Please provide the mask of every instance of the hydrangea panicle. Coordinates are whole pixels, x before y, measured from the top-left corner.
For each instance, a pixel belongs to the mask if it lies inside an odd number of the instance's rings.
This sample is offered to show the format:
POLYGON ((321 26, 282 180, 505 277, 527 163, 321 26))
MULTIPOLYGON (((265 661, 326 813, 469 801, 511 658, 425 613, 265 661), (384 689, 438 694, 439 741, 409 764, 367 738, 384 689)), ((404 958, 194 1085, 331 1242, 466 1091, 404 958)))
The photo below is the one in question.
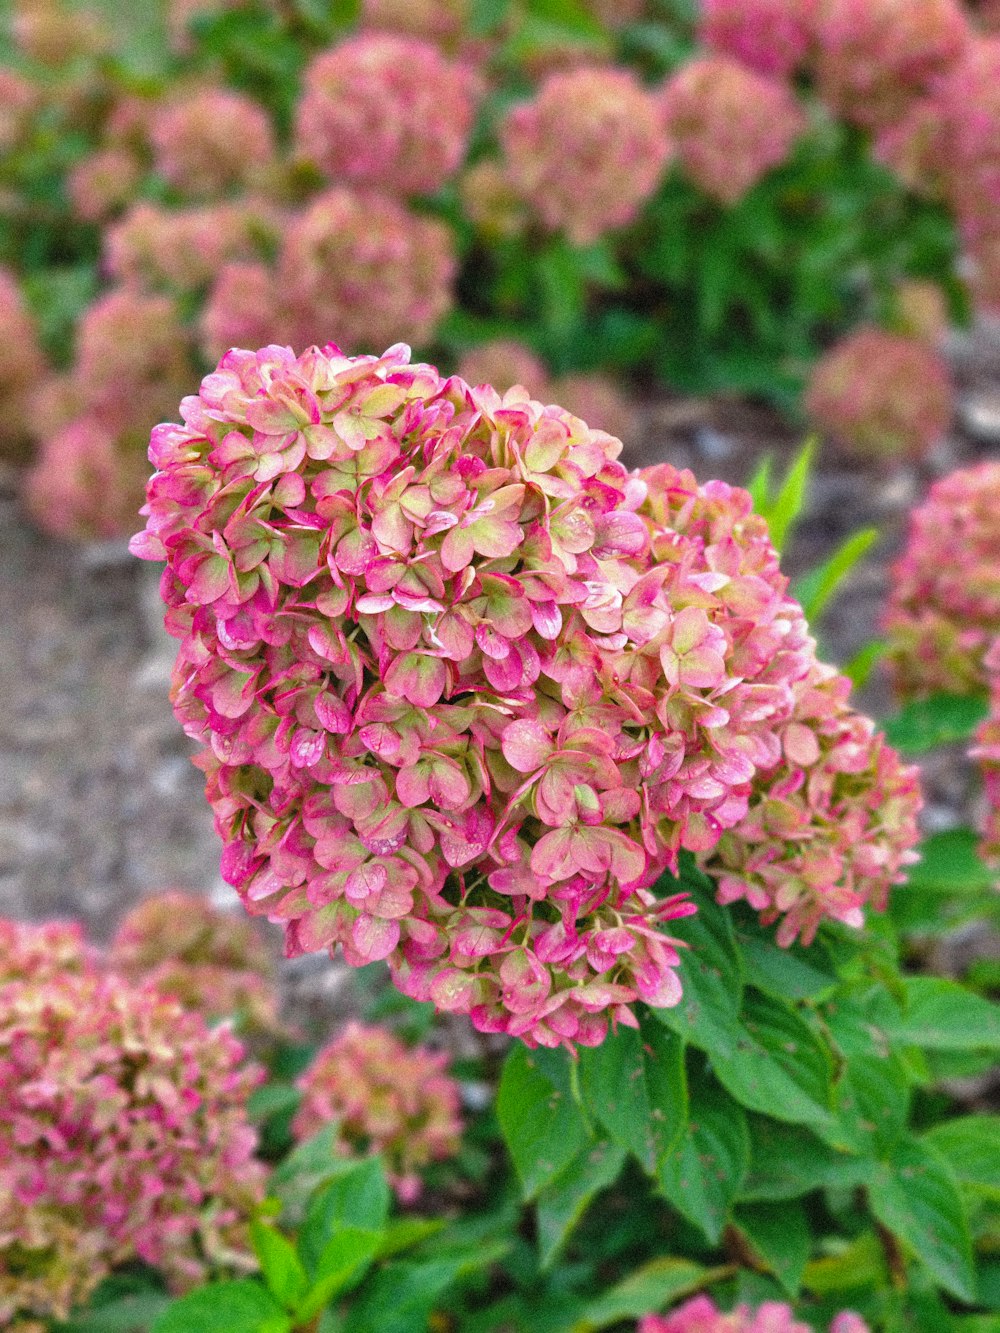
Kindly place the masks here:
POLYGON ((237 186, 254 184, 275 159, 275 143, 268 113, 250 97, 230 89, 212 86, 179 95, 156 107, 150 119, 149 134, 154 168, 166 183, 184 195, 195 198, 217 196, 237 186))
MULTIPOLYGON (((639 1321, 637 1333, 812 1333, 813 1326, 797 1319, 790 1305, 768 1300, 753 1310, 743 1303, 729 1312, 720 1311, 709 1296, 701 1294, 666 1315, 647 1315, 639 1321)), ((860 1316, 850 1311, 845 1311, 835 1316, 829 1328, 829 1333, 869 1333, 868 1326, 860 1316)))
POLYGON ((731 57, 760 74, 777 77, 787 77, 801 67, 810 48, 819 0, 702 0, 699 36, 702 43, 714 53, 731 57))
POLYGON ((446 1159, 458 1152, 461 1128, 459 1087, 447 1073, 447 1056, 422 1046, 409 1048, 386 1028, 353 1022, 321 1050, 298 1083, 304 1097, 291 1127, 296 1139, 307 1139, 331 1122, 337 1123, 336 1152, 348 1156, 378 1153, 384 1157, 392 1186, 403 1203, 414 1203, 423 1188, 419 1172, 431 1162, 446 1159))

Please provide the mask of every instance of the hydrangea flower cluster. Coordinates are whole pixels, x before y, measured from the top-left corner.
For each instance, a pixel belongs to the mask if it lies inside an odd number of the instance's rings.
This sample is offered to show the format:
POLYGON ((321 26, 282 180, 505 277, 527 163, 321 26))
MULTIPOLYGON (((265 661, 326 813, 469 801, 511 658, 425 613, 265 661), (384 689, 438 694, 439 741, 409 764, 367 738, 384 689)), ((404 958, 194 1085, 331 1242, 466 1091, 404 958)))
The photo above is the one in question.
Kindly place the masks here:
POLYGON ((184 196, 198 198, 217 196, 237 186, 254 184, 275 159, 275 143, 268 113, 252 98, 224 87, 208 87, 183 94, 155 107, 148 130, 155 170, 166 183, 184 196))
POLYGON ((515 195, 528 204, 545 228, 565 231, 573 242, 586 245, 612 229, 629 223, 658 185, 670 153, 657 97, 643 87, 629 70, 599 67, 574 69, 550 74, 532 100, 515 106, 500 125, 499 136, 504 155, 503 171, 515 195))
POLYGON ((524 344, 514 339, 501 338, 482 343, 464 354, 458 366, 458 374, 468 383, 474 385, 492 385, 501 395, 517 384, 526 388, 537 398, 544 396, 544 388, 549 378, 548 370, 538 357, 524 344))
POLYGON ((46 371, 45 361, 35 325, 14 274, 0 265, 0 457, 18 458, 23 455, 32 432, 31 399, 46 371))
POLYGON ((563 375, 552 380, 545 394, 591 425, 628 443, 634 434, 636 427, 636 413, 633 405, 613 377, 596 372, 563 375))
POLYGON ((715 54, 727 56, 766 76, 788 77, 801 67, 810 52, 819 0, 702 0, 698 34, 701 42, 715 54))
POLYGON ((782 758, 777 768, 755 779, 748 814, 736 828, 723 834, 717 847, 705 859, 704 869, 719 881, 718 901, 725 904, 745 898, 767 925, 778 920, 777 943, 787 945, 799 938, 808 946, 824 917, 861 927, 868 904, 884 911, 891 886, 904 880, 904 867, 919 859, 913 850, 919 838, 917 818, 922 802, 917 768, 903 764, 870 722, 846 704, 852 682, 832 668, 818 664, 796 690, 796 709, 782 733, 782 758))
POLYGON ((361 34, 316 57, 305 72, 303 93, 296 112, 296 140, 300 153, 330 179, 408 196, 435 192, 456 172, 464 158, 476 109, 477 82, 469 66, 448 60, 433 43, 402 35, 378 32, 361 34))
POLYGON ((984 781, 987 804, 987 810, 980 851, 984 860, 993 867, 1000 867, 1000 633, 983 660, 990 687, 990 713, 977 732, 976 743, 970 754, 979 762, 984 781))
POLYGON ((279 211, 262 201, 245 199, 177 209, 140 201, 106 231, 104 239, 104 266, 109 275, 124 283, 144 288, 168 288, 183 292, 206 287, 228 261, 256 260, 267 245, 275 243, 280 231, 279 211))
POLYGON ((203 1015, 208 1020, 238 1017, 245 1028, 274 1032, 281 1030, 278 1015, 280 1000, 275 981, 274 959, 254 922, 214 908, 202 897, 179 891, 170 891, 151 896, 127 914, 121 923, 110 948, 107 961, 112 970, 132 980, 148 982, 162 994, 174 996, 186 1007, 203 1015))
POLYGON ((86 943, 80 923, 67 921, 50 921, 42 923, 29 923, 0 918, 0 986, 13 981, 28 981, 41 985, 64 976, 86 974, 96 966, 96 956, 86 943))
POLYGON ((829 350, 813 368, 803 402, 810 417, 850 451, 864 458, 893 460, 903 457, 919 458, 945 435, 952 421, 954 392, 950 372, 942 356, 922 340, 867 326, 854 331, 829 350))
POLYGON ((960 55, 970 38, 969 24, 958 0, 821 0, 816 19, 816 74, 822 97, 838 114, 865 127, 875 129, 898 120, 912 102, 924 95, 960 55))
POLYGON ((119 145, 110 145, 99 149, 79 161, 67 176, 66 186, 69 197, 78 216, 88 222, 104 222, 125 207, 135 195, 142 177, 142 165, 138 158, 129 148, 119 145))
POLYGON ((39 104, 41 95, 38 86, 28 77, 8 67, 1 67, 0 72, 0 151, 9 151, 19 144, 27 133, 39 104))
POLYGON ((60 975, 39 981, 11 982, 0 987, 0 1206, 0 1321, 24 1314, 65 1317, 116 1263, 139 1258, 161 1269, 176 1286, 192 1285, 211 1267, 252 1264, 243 1241, 243 1225, 263 1194, 263 1167, 254 1162, 255 1135, 246 1118, 245 1098, 259 1080, 259 1071, 240 1065, 244 1050, 224 1028, 210 1033, 202 1019, 148 988, 137 988, 116 977, 60 975))
POLYGON ((762 75, 725 56, 710 55, 693 60, 681 68, 663 85, 662 108, 667 132, 680 165, 688 177, 706 193, 727 206, 735 205, 762 176, 785 160, 805 127, 805 116, 788 85, 762 75))
POLYGON ((38 63, 53 68, 61 67, 81 58, 101 54, 110 47, 110 34, 98 15, 91 11, 67 6, 56 0, 15 0, 13 17, 10 28, 14 44, 21 54, 38 63))
POLYGON ((297 1083, 304 1096, 291 1128, 296 1139, 307 1139, 332 1122, 338 1126, 334 1150, 345 1157, 379 1153, 385 1158, 388 1177, 402 1203, 414 1203, 422 1189, 420 1171, 430 1163, 451 1157, 459 1150, 461 1128, 459 1087, 447 1072, 448 1057, 422 1046, 410 1048, 386 1028, 352 1022, 317 1054, 311 1066, 297 1083))
POLYGON ((277 295, 275 275, 265 263, 233 261, 221 266, 199 317, 199 342, 204 355, 211 361, 218 360, 230 347, 265 346, 281 334, 286 320, 277 295))
POLYGON ((610 1019, 634 1025, 631 1003, 676 1004, 678 951, 658 926, 693 909, 683 896, 659 900, 648 888, 683 848, 707 853, 748 815, 754 775, 774 771, 816 648, 747 492, 668 468, 631 476, 616 460, 621 444, 557 407, 440 377, 432 367, 408 364, 408 348, 351 359, 331 345, 296 356, 287 348, 229 352, 182 408, 183 424, 153 431, 147 531, 132 541, 137 556, 169 562, 162 582, 169 631, 182 640, 174 677, 174 710, 196 740, 224 849, 222 870, 252 911, 284 924, 289 953, 339 946, 352 966, 385 958, 402 992, 469 1015, 476 1026, 544 1044, 601 1042, 610 1019))
MULTIPOLYGON (((636 1333, 812 1333, 812 1325, 797 1320, 791 1307, 783 1302, 765 1302, 754 1310, 743 1303, 730 1312, 721 1312, 708 1295, 698 1295, 667 1315, 649 1315, 640 1320, 636 1333)), ((870 1333, 867 1323, 854 1312, 846 1311, 835 1316, 828 1333, 870 1333)))
POLYGON ((891 592, 883 618, 883 628, 889 647, 889 662, 896 691, 902 699, 926 696, 936 691, 976 693, 987 687, 986 654, 1000 631, 1000 462, 988 461, 950 473, 933 484, 925 502, 912 511, 906 547, 891 571, 891 592))

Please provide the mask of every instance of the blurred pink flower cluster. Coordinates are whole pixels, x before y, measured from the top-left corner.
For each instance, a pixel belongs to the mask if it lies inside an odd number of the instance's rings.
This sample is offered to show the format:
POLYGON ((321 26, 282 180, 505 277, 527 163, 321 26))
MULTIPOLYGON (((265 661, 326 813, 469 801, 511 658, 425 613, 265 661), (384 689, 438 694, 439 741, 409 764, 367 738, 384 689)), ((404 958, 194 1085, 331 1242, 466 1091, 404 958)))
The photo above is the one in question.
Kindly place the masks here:
MULTIPOLYGON (((637 1333, 812 1333, 812 1325, 796 1319, 793 1309, 785 1303, 769 1301, 752 1310, 744 1303, 727 1313, 720 1311, 708 1295, 698 1295, 667 1315, 648 1315, 639 1321, 637 1333)), ((868 1325, 858 1314, 846 1311, 835 1316, 828 1333, 869 1333, 868 1325)))
POLYGON ((14 0, 10 33, 18 53, 39 64, 51 67, 66 66, 77 60, 103 53, 112 45, 111 33, 102 18, 91 10, 66 6, 58 0, 14 0))
POLYGON ((0 68, 0 152, 7 152, 16 148, 27 135, 35 113, 42 99, 42 91, 32 80, 18 71, 5 66, 0 68))
POLYGON ((987 806, 983 837, 980 850, 984 860, 993 867, 1000 867, 1000 632, 983 660, 990 690, 990 713, 977 732, 975 744, 970 753, 979 763, 984 782, 987 806))
POLYGON ((685 63, 665 84, 661 97, 667 136, 685 173, 705 192, 725 205, 736 204, 761 177, 787 158, 794 144, 806 127, 805 115, 788 85, 757 73, 727 56, 709 55, 685 63))
POLYGON ((464 157, 476 108, 477 81, 468 66, 447 60, 433 44, 417 38, 386 33, 362 33, 317 56, 305 71, 303 93, 296 112, 296 139, 299 153, 335 183, 350 183, 401 195, 432 194, 456 172, 464 157))
POLYGON ((134 908, 122 921, 107 954, 106 965, 113 971, 133 981, 145 982, 211 1021, 235 1017, 246 1030, 275 1033, 281 1030, 278 1013, 280 1003, 272 954, 252 920, 216 910, 202 897, 174 890, 151 896, 134 908))
POLYGON ((470 1015, 475 1026, 544 1044, 601 1042, 609 1019, 633 1024, 632 1001, 668 1006, 679 999, 678 950, 658 925, 694 909, 681 896, 658 901, 648 888, 683 848, 707 853, 748 815, 753 779, 780 765, 784 733, 815 660, 814 644, 747 493, 664 467, 631 476, 616 460, 620 442, 515 390, 504 398, 408 361, 408 349, 349 359, 332 346, 297 357, 286 347, 229 353, 182 408, 184 424, 154 431, 147 531, 132 541, 136 555, 169 562, 162 583, 169 630, 182 641, 174 674, 174 711, 204 748, 199 759, 224 845, 223 871, 252 911, 284 924, 290 954, 340 945, 352 966, 384 958, 403 993, 470 1015))
POLYGON ((263 1196, 264 1168, 254 1163, 255 1135, 246 1118, 245 1099, 262 1074, 241 1064, 243 1049, 224 1028, 209 1032, 201 1018, 153 991, 113 976, 65 974, 7 982, 0 987, 0 1267, 0 1321, 18 1314, 65 1317, 117 1263, 138 1258, 156 1266, 179 1288, 198 1282, 210 1268, 253 1266, 243 1235, 246 1221, 263 1196))
POLYGON ((269 115, 258 103, 244 94, 222 87, 212 86, 176 95, 155 106, 148 129, 154 169, 168 185, 185 197, 200 198, 217 196, 237 187, 259 182, 263 171, 275 160, 275 145, 269 115))
POLYGON ((204 288, 229 261, 258 259, 265 249, 276 244, 283 220, 279 210, 261 199, 240 199, 192 207, 172 208, 140 201, 104 232, 104 266, 111 278, 141 289, 169 288, 181 292, 204 288))
POLYGON ((80 923, 65 921, 51 921, 38 924, 26 923, 0 918, 0 986, 13 981, 29 981, 39 985, 71 975, 81 975, 92 971, 97 965, 98 954, 86 941, 80 923))
POLYGON ((911 513, 907 545, 892 571, 891 592, 882 621, 889 648, 889 662, 896 691, 902 699, 925 696, 937 691, 974 694, 987 686, 984 658, 1000 629, 1000 462, 986 461, 951 473, 933 484, 926 500, 911 513))
POLYGON ((447 1072, 448 1057, 422 1046, 408 1047, 386 1028, 351 1022, 337 1037, 320 1050, 298 1084, 304 1096, 291 1128, 297 1139, 306 1139, 333 1122, 337 1126, 335 1151, 347 1157, 378 1153, 384 1157, 390 1182, 403 1204, 415 1202, 422 1189, 420 1171, 431 1163, 457 1154, 462 1128, 458 1086, 447 1072))
POLYGON ((365 27, 389 32, 402 33, 447 45, 457 44, 467 29, 471 8, 470 0, 362 0, 362 22, 365 27))
POLYGON ((514 106, 498 129, 503 155, 502 172, 513 194, 526 203, 546 228, 565 231, 573 242, 584 245, 633 219, 659 183, 670 152, 657 99, 627 69, 585 67, 553 73, 546 78, 532 100, 514 106))
POLYGON ((711 51, 719 55, 731 57, 760 74, 782 78, 791 75, 803 65, 812 48, 817 10, 823 0, 701 0, 698 39, 711 51))
POLYGON ((948 432, 954 411, 954 390, 949 368, 941 355, 924 341, 865 325, 835 344, 812 369, 803 403, 809 416, 848 450, 860 457, 893 461, 904 457, 920 458, 948 432))
POLYGON ((0 457, 21 458, 26 454, 33 431, 31 399, 47 371, 35 324, 14 274, 0 265, 0 457))
POLYGON ((99 148, 79 161, 67 176, 67 193, 79 217, 90 222, 104 222, 125 207, 137 192, 143 173, 142 163, 133 151, 123 145, 111 145, 99 148))

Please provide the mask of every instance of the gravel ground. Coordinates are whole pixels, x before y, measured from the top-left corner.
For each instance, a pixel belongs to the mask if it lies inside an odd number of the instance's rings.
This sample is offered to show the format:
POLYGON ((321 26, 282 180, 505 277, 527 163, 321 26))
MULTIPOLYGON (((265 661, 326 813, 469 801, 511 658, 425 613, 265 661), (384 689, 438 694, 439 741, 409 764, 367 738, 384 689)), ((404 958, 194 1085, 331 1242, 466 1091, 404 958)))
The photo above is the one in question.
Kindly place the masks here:
MULTIPOLYGON (((114 545, 80 550, 39 537, 19 514, 11 475, 0 477, 0 915, 28 918, 77 916, 97 940, 106 939, 125 910, 148 892, 174 885, 206 893, 221 905, 235 896, 218 876, 218 847, 201 791, 201 775, 187 762, 191 750, 166 703, 171 644, 160 628, 155 573, 114 545)), ((807 515, 789 554, 790 573, 814 564, 857 527, 874 524, 884 531, 883 540, 831 610, 821 628, 825 651, 835 660, 845 660, 872 636, 887 584, 887 562, 899 543, 906 512, 934 476, 976 456, 1000 451, 1000 323, 954 342, 952 353, 963 396, 959 427, 924 466, 887 475, 860 467, 824 448, 807 515)), ((733 402, 663 399, 643 405, 639 446, 626 455, 631 464, 667 459, 707 477, 744 482, 767 451, 787 461, 799 438, 769 412, 733 402)), ((931 776, 936 820, 948 822, 967 787, 953 765, 931 776)), ((291 969, 290 982, 337 993, 344 979, 320 957, 291 969)), ((865 701, 869 707, 887 707, 884 691, 876 686, 865 701)))

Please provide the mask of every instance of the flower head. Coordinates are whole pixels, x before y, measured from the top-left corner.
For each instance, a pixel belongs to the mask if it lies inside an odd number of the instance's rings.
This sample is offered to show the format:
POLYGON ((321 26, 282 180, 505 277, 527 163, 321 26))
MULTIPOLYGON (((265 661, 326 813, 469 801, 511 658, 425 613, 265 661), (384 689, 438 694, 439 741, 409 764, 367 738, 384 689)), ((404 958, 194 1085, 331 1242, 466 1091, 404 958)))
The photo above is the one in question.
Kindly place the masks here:
POLYGON ((467 28, 471 9, 470 0, 362 0, 362 23, 367 28, 393 33, 401 33, 442 44, 454 45, 459 41, 467 28))
POLYGON ((948 431, 953 413, 953 384, 943 356, 921 339, 891 333, 874 327, 863 327, 848 335, 825 354, 813 369, 804 399, 808 414, 853 453, 870 458, 921 457, 948 431))
POLYGON ((34 431, 31 406, 31 400, 45 374, 45 362, 36 327, 14 273, 0 266, 0 457, 22 456, 34 431))
MULTIPOLYGON (((785 1303, 769 1301, 754 1309, 742 1304, 729 1312, 721 1312, 708 1295, 698 1295, 666 1315, 648 1315, 639 1321, 637 1333, 811 1333, 812 1325, 797 1320, 791 1307, 785 1303)), ((856 1313, 845 1311, 835 1317, 828 1333, 870 1333, 867 1324, 856 1313)))
POLYGON ((988 461, 955 471, 934 483, 925 502, 912 511, 906 549, 891 571, 891 593, 882 622, 890 653, 889 660, 896 692, 904 699, 925 696, 937 691, 972 694, 985 688, 988 678, 984 657, 1000 630, 1000 463, 988 461))
POLYGON ((628 443, 636 429, 636 413, 633 405, 613 378, 599 373, 576 373, 558 377, 548 386, 547 395, 590 424, 628 443))
POLYGON ((550 74, 532 100, 513 107, 500 127, 499 135, 504 155, 504 172, 513 189, 548 229, 565 231, 573 242, 586 245, 610 230, 632 221, 658 184, 670 152, 657 99, 626 69, 584 67, 550 74))
POLYGON ((432 43, 408 36, 379 32, 360 34, 317 56, 305 72, 304 89, 297 111, 296 137, 300 153, 332 180, 404 195, 433 193, 457 171, 465 154, 476 108, 476 80, 468 66, 448 60, 432 43))
POLYGON ((27 134, 42 97, 41 89, 31 80, 19 72, 8 67, 0 67, 0 151, 6 152, 16 147, 27 134))
POLYGON ((147 988, 137 988, 114 976, 60 975, 37 981, 13 981, 0 987, 0 1089, 5 1114, 0 1119, 0 1320, 20 1313, 65 1317, 115 1264, 138 1258, 160 1268, 176 1286, 192 1285, 211 1267, 252 1264, 242 1237, 243 1225, 263 1194, 263 1169, 252 1160, 256 1138, 246 1118, 245 1097, 259 1080, 259 1072, 240 1065, 243 1049, 224 1028, 209 1032, 201 1018, 147 988))
POLYGON ((45 66, 59 68, 81 58, 101 54, 111 46, 110 33, 98 15, 90 10, 76 9, 57 0, 15 0, 11 33, 16 47, 21 54, 45 66))
POLYGON ((767 76, 787 77, 800 67, 810 49, 819 0, 702 0, 699 33, 700 41, 715 54, 732 57, 749 68, 767 76))
POLYGON ((142 175, 142 166, 135 154, 125 146, 111 145, 89 155, 76 164, 67 177, 66 188, 77 215, 86 221, 103 222, 123 208, 134 197, 142 175))
POLYGON ((0 918, 0 987, 12 981, 23 981, 38 985, 70 975, 82 975, 92 970, 96 963, 96 956, 86 943, 81 926, 75 921, 49 921, 41 923, 27 923, 0 918))
POLYGON ((491 385, 501 394, 518 384, 541 398, 548 379, 548 372, 543 364, 527 346, 512 339, 497 339, 477 345, 464 355, 459 365, 458 373, 468 383, 474 385, 491 385))
POLYGON ((661 92, 666 129, 683 171, 702 190, 725 205, 733 205, 769 171, 784 161, 806 126, 804 115, 788 85, 757 73, 729 57, 712 55, 694 59, 671 76, 661 92))
POLYGON ((227 262, 220 269, 202 310, 199 323, 200 343, 205 356, 215 360, 231 347, 266 345, 279 339, 284 333, 287 320, 279 298, 274 273, 263 262, 227 262))
POLYGON ((376 1153, 384 1156, 392 1183, 402 1202, 414 1202, 421 1190, 420 1170, 432 1162, 448 1158, 458 1152, 461 1129, 459 1088, 447 1072, 447 1056, 422 1046, 409 1048, 387 1029, 352 1022, 320 1051, 297 1085, 305 1095, 291 1127, 297 1139, 310 1137, 331 1122, 337 1125, 335 1150, 346 1157, 376 1153))
POLYGON ((246 95, 221 87, 211 87, 180 95, 156 107, 150 119, 149 134, 155 171, 172 187, 187 197, 212 197, 236 187, 256 183, 275 158, 275 145, 270 120, 264 108, 246 95))
POLYGON ((280 225, 275 210, 257 201, 235 200, 178 209, 145 202, 138 203, 105 232, 104 263, 109 274, 123 283, 144 289, 166 288, 180 293, 205 287, 231 261, 251 261, 257 259, 266 245, 276 241, 280 225))
POLYGON ((279 996, 274 983, 274 960, 254 922, 216 909, 199 896, 177 891, 168 891, 149 897, 122 920, 108 953, 108 964, 114 971, 134 981, 147 982, 163 994, 174 996, 186 1007, 201 1013, 209 1021, 238 1016, 249 1028, 278 1031, 279 996))

